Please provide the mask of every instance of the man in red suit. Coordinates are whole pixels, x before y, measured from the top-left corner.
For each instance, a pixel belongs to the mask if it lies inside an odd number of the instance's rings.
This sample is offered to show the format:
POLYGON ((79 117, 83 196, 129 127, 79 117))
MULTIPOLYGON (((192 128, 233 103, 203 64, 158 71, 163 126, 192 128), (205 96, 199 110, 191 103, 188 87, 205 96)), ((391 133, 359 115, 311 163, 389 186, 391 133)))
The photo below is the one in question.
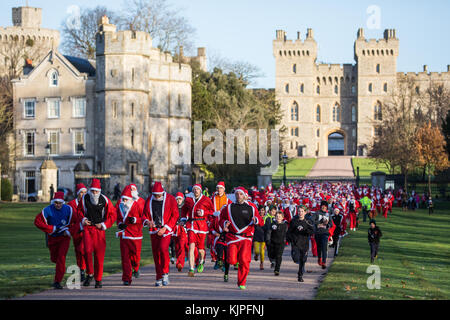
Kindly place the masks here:
POLYGON ((137 202, 140 207, 141 211, 143 211, 145 205, 145 201, 143 198, 139 197, 139 192, 138 194, 137 186, 134 184, 130 184, 132 196, 133 197, 133 201, 137 202))
POLYGON ((154 259, 156 275, 156 281, 155 286, 158 287, 169 285, 169 272, 170 264, 169 247, 172 235, 177 223, 179 216, 178 206, 174 196, 164 191, 161 182, 155 182, 152 190, 152 194, 147 200, 144 207, 144 226, 149 226, 149 232, 151 236, 152 252, 154 259))
POLYGON ((233 265, 239 262, 238 277, 238 285, 241 290, 245 290, 251 257, 252 243, 255 225, 263 226, 264 222, 260 216, 255 205, 247 201, 248 195, 247 191, 242 186, 235 189, 236 202, 228 205, 222 208, 219 219, 219 224, 226 233, 225 238, 227 242, 227 262, 233 265))
POLYGON ((171 239, 175 241, 175 250, 177 259, 176 266, 180 273, 184 267, 186 254, 188 250, 188 245, 187 232, 185 227, 186 219, 182 217, 182 209, 184 202, 184 196, 180 191, 176 195, 176 199, 178 207, 179 213, 179 218, 173 234, 171 239))
POLYGON ((111 228, 116 220, 116 210, 110 199, 101 193, 101 185, 99 179, 93 179, 89 191, 84 195, 79 203, 76 222, 80 224, 80 229, 83 233, 83 241, 85 252, 85 258, 87 270, 87 275, 83 285, 89 287, 91 280, 95 278, 95 288, 102 288, 102 282, 103 268, 106 246, 106 242, 105 233, 106 229, 111 228))
POLYGON ((56 264, 54 281, 53 285, 54 289, 62 289, 61 282, 63 279, 65 272, 65 265, 66 257, 70 244, 70 236, 76 232, 76 226, 74 222, 74 215, 71 206, 64 204, 64 192, 56 192, 51 202, 51 205, 43 209, 36 217, 34 221, 35 226, 44 232, 45 232, 48 238, 48 246, 50 253, 50 258, 52 262, 56 264))
POLYGON ((142 215, 143 211, 138 202, 134 200, 131 186, 126 186, 121 195, 121 201, 116 204, 117 216, 117 224, 119 231, 115 234, 120 240, 120 244, 122 267, 123 272, 122 277, 123 284, 127 286, 131 285, 133 274, 137 279, 139 276, 139 267, 142 243, 142 228, 143 222, 142 215))
POLYGON ((196 271, 200 273, 204 271, 205 253, 205 240, 209 230, 207 223, 208 218, 214 211, 213 205, 210 199, 202 194, 202 188, 200 184, 196 184, 193 187, 194 198, 189 197, 185 199, 185 203, 182 209, 183 217, 187 218, 186 226, 188 231, 189 255, 189 259, 190 269, 188 274, 190 277, 194 277, 195 254, 195 249, 198 249, 200 260, 196 271))
MULTIPOLYGON (((72 235, 77 265, 80 269, 80 273, 81 277, 80 281, 83 282, 85 279, 85 273, 86 269, 85 256, 84 258, 85 253, 82 235, 84 235, 80 232, 76 232, 72 235)), ((87 189, 83 183, 79 183, 76 187, 77 198, 74 199, 67 204, 72 207, 73 213, 74 211, 75 215, 78 209, 78 206, 82 198, 86 193, 87 189)))

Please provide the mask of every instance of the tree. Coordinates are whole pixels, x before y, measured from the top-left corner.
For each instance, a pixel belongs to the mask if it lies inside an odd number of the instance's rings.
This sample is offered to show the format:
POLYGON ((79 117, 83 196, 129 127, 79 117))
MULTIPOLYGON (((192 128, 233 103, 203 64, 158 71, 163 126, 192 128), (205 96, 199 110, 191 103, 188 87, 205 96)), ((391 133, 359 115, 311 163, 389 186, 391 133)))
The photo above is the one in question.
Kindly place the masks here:
POLYGON ((417 130, 424 124, 425 119, 422 107, 422 98, 417 92, 415 82, 410 78, 406 76, 398 79, 397 86, 391 93, 382 106, 382 120, 374 124, 378 126, 381 135, 375 138, 370 148, 369 156, 379 161, 383 161, 392 169, 398 167, 404 177, 405 190, 407 193, 407 179, 408 175, 417 165, 417 158, 413 156, 416 149, 415 139, 417 130))
POLYGON ((419 164, 425 166, 428 177, 428 194, 431 195, 431 175, 435 175, 437 172, 445 170, 449 167, 449 163, 445 148, 446 142, 440 130, 437 126, 432 126, 429 121, 426 126, 419 128, 417 132, 415 144, 416 152, 419 164))
POLYGON ((154 46, 160 48, 161 52, 169 51, 173 54, 179 52, 180 45, 188 52, 193 49, 193 38, 195 34, 195 29, 191 26, 186 18, 177 14, 183 11, 179 8, 172 9, 166 0, 125 0, 123 13, 120 17, 119 25, 121 28, 136 31, 144 31, 149 33, 153 40, 154 46))
POLYGON ((95 59, 96 53, 96 34, 98 30, 98 24, 101 18, 106 15, 109 19, 111 24, 116 24, 119 20, 116 13, 103 6, 98 6, 94 8, 82 8, 79 16, 75 16, 73 20, 72 19, 64 21, 61 26, 63 38, 62 46, 65 53, 70 55, 88 59, 95 59))

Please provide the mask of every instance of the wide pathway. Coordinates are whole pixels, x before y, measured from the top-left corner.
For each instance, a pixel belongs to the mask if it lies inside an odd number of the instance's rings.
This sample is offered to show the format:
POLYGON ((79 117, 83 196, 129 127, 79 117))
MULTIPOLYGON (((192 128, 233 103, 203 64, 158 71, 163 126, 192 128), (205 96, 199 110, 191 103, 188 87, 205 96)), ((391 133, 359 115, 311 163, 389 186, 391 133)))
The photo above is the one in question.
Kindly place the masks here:
POLYGON ((310 177, 354 177, 353 166, 352 168, 351 157, 345 156, 331 156, 329 157, 318 158, 314 166, 311 170, 307 176, 310 177))
MULTIPOLYGON (((132 286, 126 287, 122 285, 121 274, 116 274, 103 278, 103 289, 95 289, 93 285, 87 288, 69 290, 66 286, 63 290, 48 290, 40 293, 28 295, 20 299, 37 300, 76 300, 80 299, 97 300, 230 300, 291 300, 314 299, 318 288, 328 269, 323 270, 317 263, 317 258, 313 258, 310 251, 306 267, 307 272, 304 277, 305 282, 301 283, 297 281, 298 266, 292 260, 290 256, 290 245, 285 250, 279 276, 274 276, 273 270, 267 257, 265 263, 265 270, 259 270, 259 262, 252 261, 247 282, 247 290, 243 291, 237 287, 237 272, 231 266, 228 284, 223 282, 223 273, 219 270, 213 270, 213 264, 209 259, 206 263, 204 272, 200 274, 196 273, 194 278, 187 277, 187 264, 181 273, 171 264, 170 285, 166 287, 155 287, 155 270, 153 265, 141 268, 141 277, 133 280, 132 286)), ((333 262, 332 254, 334 249, 329 248, 328 255, 327 268, 333 262)))

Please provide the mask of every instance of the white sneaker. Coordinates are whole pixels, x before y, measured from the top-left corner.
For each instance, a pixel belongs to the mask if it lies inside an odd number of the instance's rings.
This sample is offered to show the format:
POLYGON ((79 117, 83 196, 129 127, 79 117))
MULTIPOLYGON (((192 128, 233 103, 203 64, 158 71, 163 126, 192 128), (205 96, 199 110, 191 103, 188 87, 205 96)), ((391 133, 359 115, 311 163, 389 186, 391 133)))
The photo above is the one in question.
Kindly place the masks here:
POLYGON ((169 285, 170 281, 169 283, 169 274, 164 274, 163 277, 162 281, 162 285, 165 286, 169 285))
POLYGON ((158 279, 155 283, 155 287, 161 287, 163 285, 163 281, 161 278, 159 281, 158 279))
POLYGON ((171 263, 174 264, 175 262, 175 258, 172 257, 171 259, 171 263))

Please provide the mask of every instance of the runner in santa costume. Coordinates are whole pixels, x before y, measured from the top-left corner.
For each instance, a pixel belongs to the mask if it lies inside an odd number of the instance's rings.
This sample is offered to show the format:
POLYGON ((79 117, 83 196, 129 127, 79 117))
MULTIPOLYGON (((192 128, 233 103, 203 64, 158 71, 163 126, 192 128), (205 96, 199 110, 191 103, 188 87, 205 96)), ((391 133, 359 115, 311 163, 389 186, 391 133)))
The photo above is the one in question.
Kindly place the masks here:
POLYGON ((139 267, 142 243, 142 238, 143 212, 138 202, 134 200, 131 186, 126 186, 121 195, 121 202, 116 204, 117 216, 117 224, 119 231, 115 234, 120 240, 120 244, 122 267, 123 272, 122 277, 123 284, 127 286, 132 284, 132 274, 137 278, 139 277, 139 267))
POLYGON ((71 235, 78 231, 74 222, 74 212, 71 206, 64 204, 64 192, 56 192, 50 206, 48 206, 41 211, 36 217, 34 221, 35 226, 44 232, 45 232, 48 238, 48 246, 50 253, 50 258, 52 262, 56 264, 54 281, 53 285, 54 289, 62 289, 61 282, 63 279, 65 272, 65 265, 66 257, 70 244, 71 235))
POLYGON ((245 290, 247 277, 252 256, 251 255, 253 237, 255 225, 263 226, 264 221, 260 216, 255 205, 246 201, 248 193, 242 186, 235 189, 236 202, 228 205, 222 208, 219 220, 219 224, 226 233, 227 249, 227 262, 233 265, 239 262, 238 277, 238 285, 241 290, 245 290))
POLYGON ((194 277, 195 250, 197 247, 200 258, 197 270, 200 274, 204 269, 205 253, 205 241, 206 237, 209 232, 207 221, 212 213, 213 214, 214 210, 212 201, 207 197, 202 194, 202 188, 200 184, 196 184, 193 187, 194 198, 190 197, 186 198, 182 211, 183 213, 183 217, 187 218, 186 227, 188 231, 189 255, 189 259, 190 269, 188 274, 190 277, 194 277))
MULTIPOLYGON (((80 272, 81 277, 79 281, 85 281, 85 273, 86 269, 84 245, 82 235, 84 234, 80 232, 75 232, 72 236, 75 253, 77 264, 81 271, 80 272)), ((76 189, 77 197, 67 204, 71 206, 74 213, 78 211, 78 206, 82 198, 87 191, 87 189, 83 183, 81 183, 76 185, 76 189)))
POLYGON ((383 216, 387 219, 388 212, 390 208, 391 203, 389 197, 388 199, 388 195, 384 195, 384 196, 381 200, 381 201, 383 216))
POLYGON ((106 247, 106 242, 105 233, 106 229, 111 228, 116 220, 116 209, 110 200, 106 196, 101 193, 101 185, 99 179, 93 179, 88 192, 84 195, 79 203, 76 220, 80 223, 80 228, 83 233, 83 241, 85 252, 85 258, 87 270, 87 275, 83 285, 89 287, 91 280, 95 278, 95 288, 102 288, 103 267, 106 247))
POLYGON ((186 218, 182 218, 182 209, 184 202, 184 196, 180 191, 176 195, 176 199, 178 207, 179 217, 178 221, 171 239, 175 241, 175 250, 177 259, 176 262, 176 267, 180 273, 184 267, 186 254, 186 251, 188 251, 188 245, 187 232, 185 226, 186 222, 186 218))
POLYGON ((210 248, 211 257, 213 258, 214 262, 216 262, 215 269, 217 269, 219 260, 217 259, 215 247, 216 235, 216 230, 215 226, 219 216, 221 208, 226 205, 233 203, 227 196, 225 192, 225 184, 223 181, 219 181, 216 187, 216 191, 211 199, 213 203, 214 211, 213 215, 210 215, 209 222, 209 228, 210 232, 208 235, 208 240, 210 248))
POLYGON ((169 272, 170 264, 169 247, 172 235, 179 217, 178 206, 174 196, 164 191, 161 182, 155 182, 152 190, 152 194, 146 201, 144 209, 144 226, 148 226, 151 237, 152 252, 154 259, 156 275, 156 281, 155 286, 159 287, 169 285, 169 272))

